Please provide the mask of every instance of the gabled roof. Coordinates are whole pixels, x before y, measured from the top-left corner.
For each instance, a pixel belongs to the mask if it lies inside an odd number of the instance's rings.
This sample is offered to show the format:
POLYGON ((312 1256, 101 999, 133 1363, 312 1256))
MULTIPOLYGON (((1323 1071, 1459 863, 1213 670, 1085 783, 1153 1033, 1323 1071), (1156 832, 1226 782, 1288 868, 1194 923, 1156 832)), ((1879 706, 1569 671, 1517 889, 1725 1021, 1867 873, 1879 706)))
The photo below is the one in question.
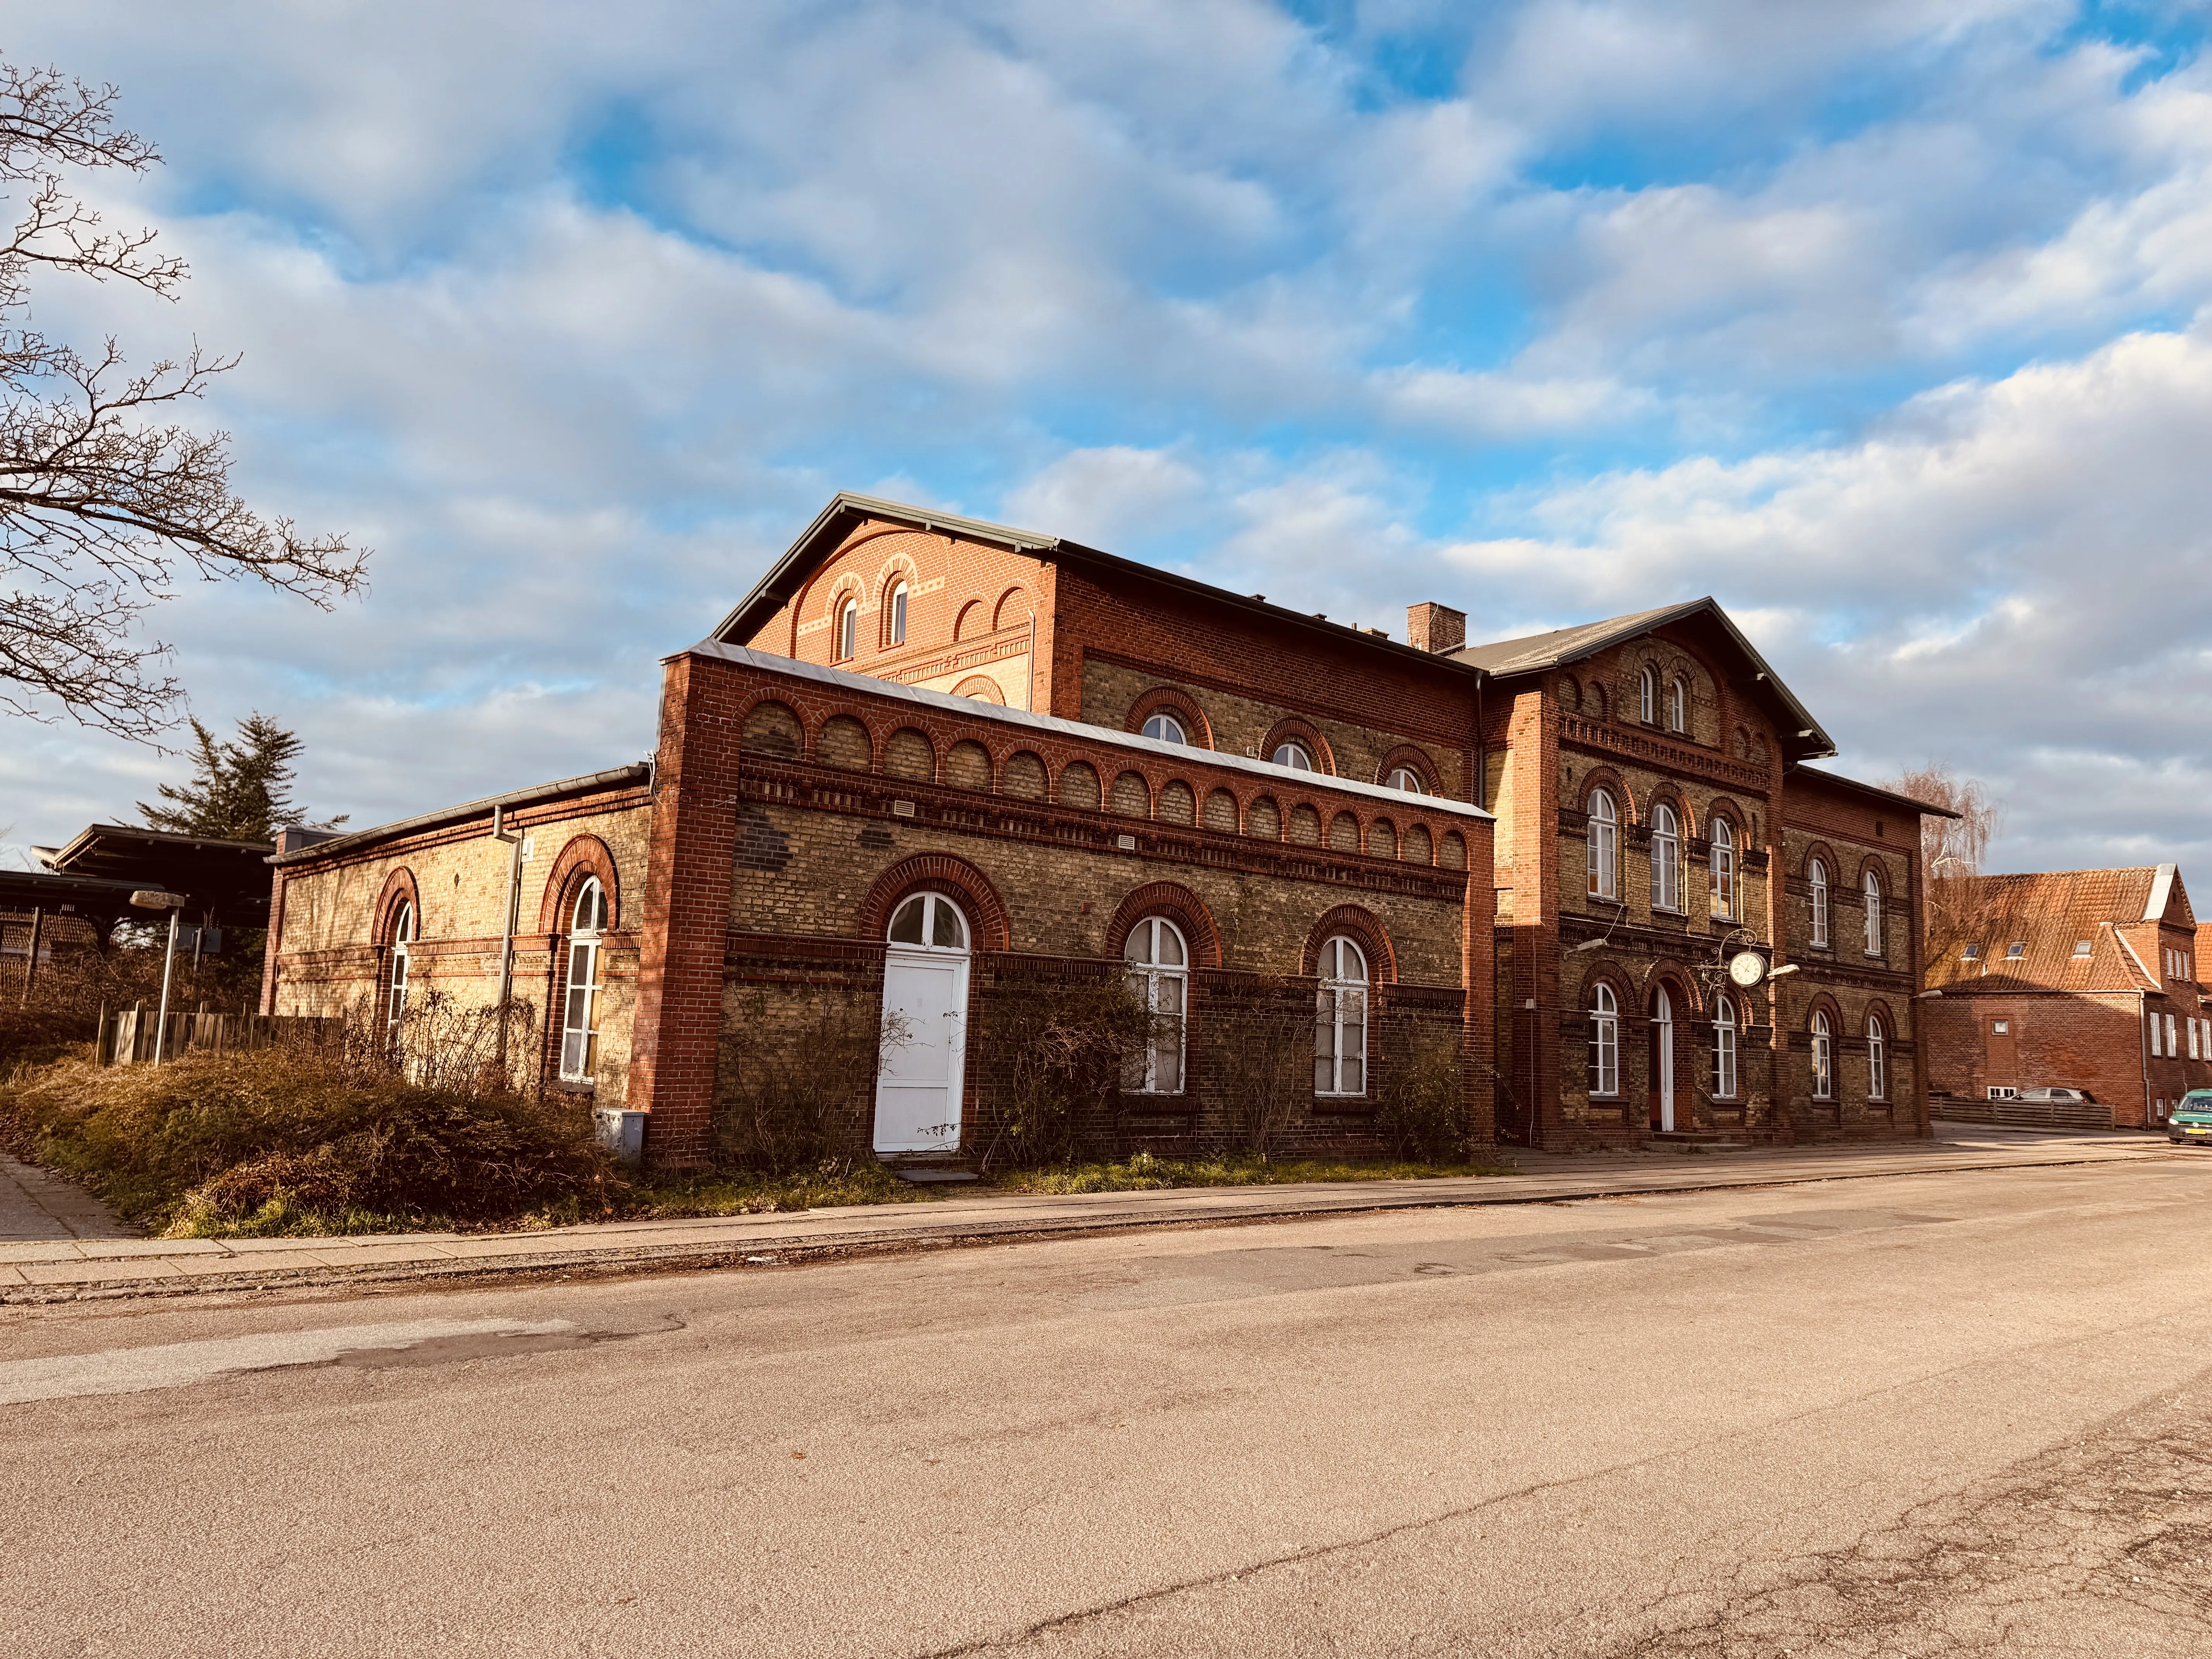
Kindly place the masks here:
POLYGON ((711 632, 709 640, 744 646, 793 597, 854 531, 870 520, 955 536, 1108 573, 1119 579, 1150 583, 1249 613, 1275 629, 1319 633, 1338 644, 1351 642, 1451 672, 1468 672, 1472 665, 1388 638, 1384 634, 1277 605, 1054 536, 848 492, 840 492, 753 588, 711 632))
POLYGON ((2094 992, 2159 992, 2165 988, 2159 964, 2144 957, 2122 930, 2160 921, 2171 908, 2179 908, 2179 925, 2190 926, 2185 893, 2180 890, 2174 866, 1953 878, 1933 882, 1927 896, 1929 945, 1924 975, 1929 987, 1987 993, 2015 990, 2094 992), (1963 954, 1969 945, 1978 947, 1978 959, 1969 961, 1963 954), (2019 957, 2008 955, 2015 942, 2024 948, 2019 957))
POLYGON ((1452 655, 1498 678, 1546 671, 1578 661, 1670 623, 1701 621, 1716 628, 1747 665, 1752 686, 1770 706, 1786 759, 1799 760, 1835 755, 1836 745, 1799 700, 1791 693, 1713 598, 1706 598, 1536 635, 1468 647, 1452 655))

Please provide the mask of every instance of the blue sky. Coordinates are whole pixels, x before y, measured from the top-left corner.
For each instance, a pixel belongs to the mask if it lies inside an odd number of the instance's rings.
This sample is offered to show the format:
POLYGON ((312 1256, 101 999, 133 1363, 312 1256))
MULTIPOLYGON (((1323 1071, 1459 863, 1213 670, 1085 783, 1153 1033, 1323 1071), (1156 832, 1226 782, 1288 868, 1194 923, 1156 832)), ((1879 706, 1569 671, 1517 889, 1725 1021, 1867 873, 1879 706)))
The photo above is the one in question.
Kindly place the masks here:
MULTIPOLYGON (((371 595, 328 615, 233 585, 186 589, 157 618, 200 717, 221 726, 258 708, 302 732, 306 799, 362 823, 637 757, 650 744, 658 656, 702 635, 836 488, 865 489, 1057 532, 1396 632, 1407 603, 1443 598, 1491 637, 1715 592, 1871 778, 1934 757, 1984 778, 2010 806, 1996 867, 2199 859, 2212 603, 2212 110, 2203 6, 1978 0, 1259 5, 1249 0, 505 7, 386 3, 0 6, 6 52, 123 88, 125 114, 167 158, 147 179, 85 181, 112 216, 155 224, 194 270, 181 304, 50 282, 36 291, 41 327, 118 336, 142 360, 192 337, 246 356, 203 416, 233 433, 248 500, 375 547, 371 595)), ((129 811, 176 763, 69 726, 12 723, 0 752, 0 827, 20 846, 129 811)))

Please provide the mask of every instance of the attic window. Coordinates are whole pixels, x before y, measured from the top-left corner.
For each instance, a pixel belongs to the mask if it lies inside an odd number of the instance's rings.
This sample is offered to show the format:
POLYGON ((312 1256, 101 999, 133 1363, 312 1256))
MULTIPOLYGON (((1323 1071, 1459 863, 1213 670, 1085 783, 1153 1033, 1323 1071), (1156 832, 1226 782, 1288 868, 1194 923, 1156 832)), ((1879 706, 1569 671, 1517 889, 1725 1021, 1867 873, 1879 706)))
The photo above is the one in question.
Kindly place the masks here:
POLYGON ((2025 941, 2014 941, 2008 945, 2007 951, 2007 959, 2016 959, 2024 957, 2026 947, 2025 941))
POLYGON ((1962 956, 1964 960, 1972 961, 1980 958, 1981 948, 1978 944, 1969 944, 1964 946, 1962 956))
POLYGON ((2086 939, 2075 941, 2073 955, 2077 957, 2084 957, 2092 955, 2092 940, 2086 939))

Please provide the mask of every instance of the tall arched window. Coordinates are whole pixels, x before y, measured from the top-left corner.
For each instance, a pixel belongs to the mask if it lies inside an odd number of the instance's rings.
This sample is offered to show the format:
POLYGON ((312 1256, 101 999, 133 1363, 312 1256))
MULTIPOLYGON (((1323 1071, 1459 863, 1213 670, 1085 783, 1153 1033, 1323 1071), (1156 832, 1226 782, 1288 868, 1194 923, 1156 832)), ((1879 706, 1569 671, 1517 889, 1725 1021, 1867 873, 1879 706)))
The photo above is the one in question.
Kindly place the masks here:
POLYGON ((1681 908, 1680 894, 1680 846, 1676 817, 1670 808, 1662 803, 1653 810, 1650 862, 1653 908, 1677 912, 1681 908))
POLYGON ((1609 793, 1601 789, 1593 793, 1589 802, 1587 832, 1589 891, 1591 896, 1607 900, 1616 900, 1618 890, 1618 823, 1615 806, 1609 793))
POLYGON ((1617 1096, 1619 1092, 1619 1023, 1618 1005, 1612 988, 1601 981, 1595 989, 1591 1012, 1593 1031, 1591 1062, 1591 1093, 1599 1096, 1617 1096))
POLYGON ((416 917, 412 902, 402 900, 394 910, 391 927, 391 960, 386 1009, 387 1031, 397 1038, 403 1023, 408 997, 410 974, 410 948, 416 935, 416 917))
POLYGON ((1869 868, 1865 873, 1863 880, 1865 915, 1864 927, 1864 953, 1869 957, 1881 957, 1884 952, 1884 933, 1881 885, 1878 874, 1869 868))
POLYGON ((597 969, 601 949, 600 938, 607 925, 607 905, 604 886, 595 876, 584 882, 571 912, 562 1018, 560 1077, 566 1081, 591 1081, 596 1068, 596 997, 599 988, 597 969))
POLYGON ((1711 821, 1710 869, 1712 915, 1720 919, 1734 919, 1737 902, 1735 859, 1732 830, 1727 819, 1716 816, 1711 821))
POLYGON ((1153 916, 1137 922, 1125 945, 1126 982, 1153 1018, 1153 1030, 1140 1055, 1133 1060, 1125 1077, 1125 1087, 1133 1091, 1155 1094, 1180 1094, 1183 1091, 1184 1045, 1188 990, 1188 951, 1183 937, 1172 921, 1153 916))
POLYGON ((1826 947, 1830 945, 1828 874, 1824 862, 1817 858, 1809 862, 1808 880, 1811 900, 1811 944, 1817 947, 1826 947))
POLYGON ((1826 1100, 1833 1097, 1832 1030, 1826 1012, 1815 1011, 1811 1022, 1813 1087, 1814 1099, 1826 1100))
POLYGON ((1737 1092, 1737 1043, 1739 1030, 1736 1010, 1731 998, 1723 994, 1717 999, 1714 1033, 1714 1094, 1719 1099, 1733 1099, 1737 1092))
POLYGON ((1184 727, 1176 717, 1166 712, 1157 712, 1148 717, 1143 724, 1140 734, 1149 738, 1181 744, 1188 742, 1184 727))
POLYGON ((908 629, 908 586, 904 580, 899 580, 893 588, 890 599, 888 629, 889 634, 888 643, 893 647, 902 646, 906 642, 908 629))
POLYGON ((841 610, 838 625, 836 656, 841 661, 855 656, 857 646, 857 623, 858 608, 857 600, 848 598, 841 610))
POLYGON ((1675 732, 1686 732, 1686 684, 1681 678, 1677 677, 1671 682, 1668 690, 1668 727, 1675 732))
POLYGON ((1646 666, 1641 672, 1639 678, 1639 717, 1644 724, 1656 724, 1657 677, 1655 670, 1646 666))
POLYGON ((1368 985, 1368 969, 1363 951, 1352 939, 1340 937, 1328 940, 1321 951, 1316 1008, 1314 1083, 1316 1094, 1358 1097, 1366 1093, 1365 1059, 1368 985))
POLYGON ((1869 1096, 1874 1101, 1885 1101, 1887 1097, 1886 1036, 1879 1014, 1869 1014, 1866 1033, 1869 1069, 1869 1096))

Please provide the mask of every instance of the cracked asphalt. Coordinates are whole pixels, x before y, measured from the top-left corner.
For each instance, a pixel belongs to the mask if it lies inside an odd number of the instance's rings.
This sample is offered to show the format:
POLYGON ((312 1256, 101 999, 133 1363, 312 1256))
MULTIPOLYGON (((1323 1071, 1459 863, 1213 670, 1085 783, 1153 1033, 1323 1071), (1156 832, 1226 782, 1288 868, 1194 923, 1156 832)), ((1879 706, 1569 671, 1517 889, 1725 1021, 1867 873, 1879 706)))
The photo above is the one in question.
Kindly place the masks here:
POLYGON ((811 1266, 483 1288, 0 1310, 0 1619, 11 1654, 1485 1655, 1709 1656, 2204 1655, 2212 1643, 2212 1289, 2203 1244, 2212 1159, 2165 1160, 1120 1235, 811 1266))

